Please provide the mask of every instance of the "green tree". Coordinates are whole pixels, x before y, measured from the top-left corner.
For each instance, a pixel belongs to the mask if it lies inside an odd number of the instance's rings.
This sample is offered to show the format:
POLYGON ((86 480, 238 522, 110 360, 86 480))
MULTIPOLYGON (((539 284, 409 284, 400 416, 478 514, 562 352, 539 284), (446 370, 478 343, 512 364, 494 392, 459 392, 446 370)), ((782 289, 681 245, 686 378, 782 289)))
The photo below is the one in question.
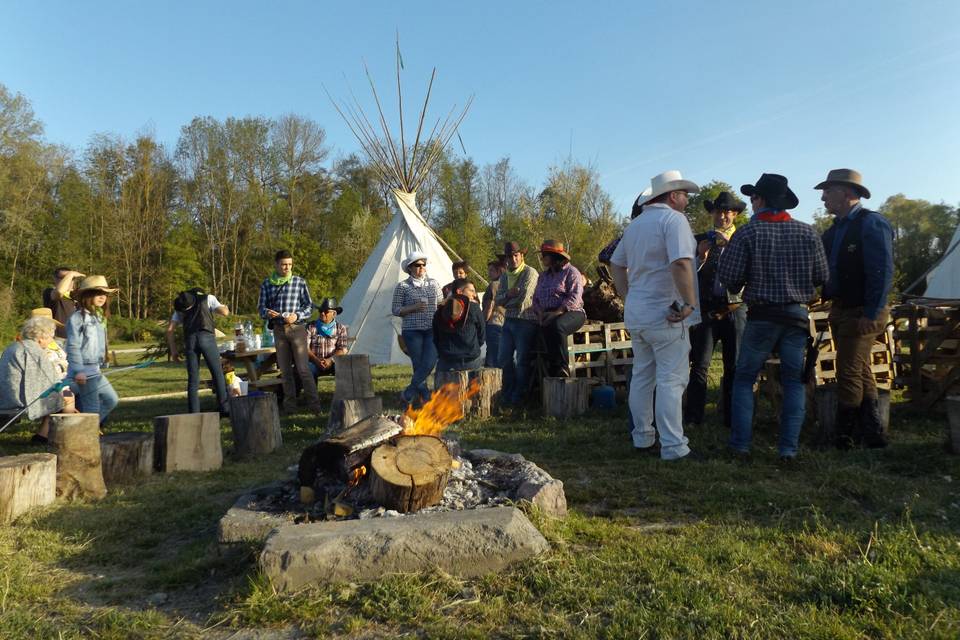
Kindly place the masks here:
MULTIPOLYGON (((685 211, 694 234, 706 232, 713 228, 713 217, 704 207, 703 203, 707 200, 714 200, 721 192, 726 191, 740 198, 731 185, 722 181, 713 180, 702 186, 699 193, 691 195, 685 211)), ((746 210, 735 218, 734 223, 738 227, 747 223, 750 218, 746 210)))
MULTIPOLYGON (((944 253, 960 220, 960 209, 942 203, 934 204, 924 200, 907 198, 901 193, 888 198, 880 208, 880 213, 886 216, 893 229, 895 266, 894 286, 896 291, 902 291, 931 267, 944 253)), ((921 294, 926 285, 921 282, 910 294, 921 294)))

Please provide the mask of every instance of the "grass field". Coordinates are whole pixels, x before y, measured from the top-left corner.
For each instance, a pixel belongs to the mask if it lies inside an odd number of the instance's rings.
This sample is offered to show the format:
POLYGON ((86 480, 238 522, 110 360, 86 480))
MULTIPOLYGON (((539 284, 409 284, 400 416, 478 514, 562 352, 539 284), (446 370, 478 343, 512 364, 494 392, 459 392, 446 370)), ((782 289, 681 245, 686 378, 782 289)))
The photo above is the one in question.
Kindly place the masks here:
MULTIPOLYGON (((622 410, 569 421, 546 419, 533 412, 506 420, 463 423, 457 428, 465 445, 520 452, 564 481, 572 513, 562 521, 532 517, 553 546, 550 553, 500 574, 466 581, 439 574, 386 576, 375 584, 343 584, 279 595, 256 573, 256 548, 219 549, 216 540, 216 522, 243 490, 283 477, 304 446, 319 435, 326 420, 302 416, 283 419, 284 448, 256 462, 228 462, 216 473, 159 475, 115 489, 100 503, 56 504, 0 529, 0 638, 279 638, 283 637, 578 638, 958 638, 960 630, 960 458, 945 453, 943 416, 912 417, 901 403, 893 405, 893 445, 885 451, 823 452, 804 449, 799 462, 785 467, 777 464, 774 423, 768 417, 758 432, 753 463, 730 461, 723 453, 724 429, 714 421, 688 436, 707 460, 666 463, 631 450, 622 410)), ((115 381, 121 397, 184 389, 183 366, 159 364, 115 381)), ((108 430, 150 430, 152 416, 185 410, 185 398, 121 403, 108 430)), ((400 366, 375 369, 376 389, 394 409, 407 372, 400 366)), ((0 435, 0 452, 7 455, 36 450, 26 430, 0 435)), ((230 448, 229 423, 223 422, 224 446, 230 448)), ((329 401, 332 383, 321 384, 322 397, 329 401)))

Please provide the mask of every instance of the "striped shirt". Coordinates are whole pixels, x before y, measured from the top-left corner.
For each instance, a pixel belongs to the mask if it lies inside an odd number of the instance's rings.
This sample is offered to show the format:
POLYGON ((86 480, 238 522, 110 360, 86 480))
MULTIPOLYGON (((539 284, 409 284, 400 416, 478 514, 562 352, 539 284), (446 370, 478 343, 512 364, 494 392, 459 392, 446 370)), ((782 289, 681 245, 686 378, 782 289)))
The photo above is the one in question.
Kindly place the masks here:
POLYGON ((758 220, 755 214, 750 222, 736 231, 719 260, 718 273, 719 279, 729 290, 736 291, 744 286, 743 299, 748 304, 771 304, 808 303, 816 297, 816 289, 827 281, 829 272, 823 244, 813 227, 797 220, 771 221, 758 220))
POLYGON ((310 351, 320 359, 332 357, 337 350, 345 350, 348 336, 347 326, 336 321, 336 328, 335 335, 330 337, 322 335, 318 330, 316 323, 311 323, 308 327, 308 343, 310 351))
POLYGON ((423 286, 415 286, 412 278, 408 278, 395 286, 392 304, 392 314, 400 317, 399 309, 421 302, 426 302, 426 309, 408 314, 402 317, 402 330, 421 330, 432 329, 434 314, 443 298, 440 284, 432 278, 427 278, 423 286))
POLYGON ((260 318, 268 319, 267 312, 268 308, 281 314, 290 313, 297 313, 297 323, 305 322, 313 313, 313 304, 306 281, 298 276, 292 276, 289 282, 283 285, 272 284, 269 278, 265 279, 260 288, 258 307, 260 318))

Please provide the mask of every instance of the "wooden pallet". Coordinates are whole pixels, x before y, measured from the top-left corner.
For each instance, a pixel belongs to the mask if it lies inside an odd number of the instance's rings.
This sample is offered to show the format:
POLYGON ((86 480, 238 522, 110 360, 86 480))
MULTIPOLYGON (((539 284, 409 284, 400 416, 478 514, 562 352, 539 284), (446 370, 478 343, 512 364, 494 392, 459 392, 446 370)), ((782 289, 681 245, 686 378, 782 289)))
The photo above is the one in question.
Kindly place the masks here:
POLYGON ((894 360, 896 385, 907 387, 907 393, 915 409, 925 411, 948 395, 960 393, 960 301, 943 301, 918 299, 896 307, 892 311, 896 328, 893 339, 897 351, 894 360))

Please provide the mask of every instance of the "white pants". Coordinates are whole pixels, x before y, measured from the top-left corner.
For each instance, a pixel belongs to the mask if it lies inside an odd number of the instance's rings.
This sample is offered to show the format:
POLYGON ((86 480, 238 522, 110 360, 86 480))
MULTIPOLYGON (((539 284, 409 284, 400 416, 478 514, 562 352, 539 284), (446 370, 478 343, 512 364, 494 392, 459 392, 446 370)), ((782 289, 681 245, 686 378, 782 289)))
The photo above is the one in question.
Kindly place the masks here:
POLYGON ((632 440, 635 447, 644 448, 654 445, 659 430, 661 446, 661 459, 668 460, 680 458, 689 454, 688 439, 683 435, 682 414, 682 395, 689 379, 689 359, 690 343, 687 330, 678 323, 655 328, 631 329, 633 352, 633 365, 629 399, 630 408, 633 418, 632 440), (656 388, 656 431, 653 426, 654 412, 654 392, 656 388))

